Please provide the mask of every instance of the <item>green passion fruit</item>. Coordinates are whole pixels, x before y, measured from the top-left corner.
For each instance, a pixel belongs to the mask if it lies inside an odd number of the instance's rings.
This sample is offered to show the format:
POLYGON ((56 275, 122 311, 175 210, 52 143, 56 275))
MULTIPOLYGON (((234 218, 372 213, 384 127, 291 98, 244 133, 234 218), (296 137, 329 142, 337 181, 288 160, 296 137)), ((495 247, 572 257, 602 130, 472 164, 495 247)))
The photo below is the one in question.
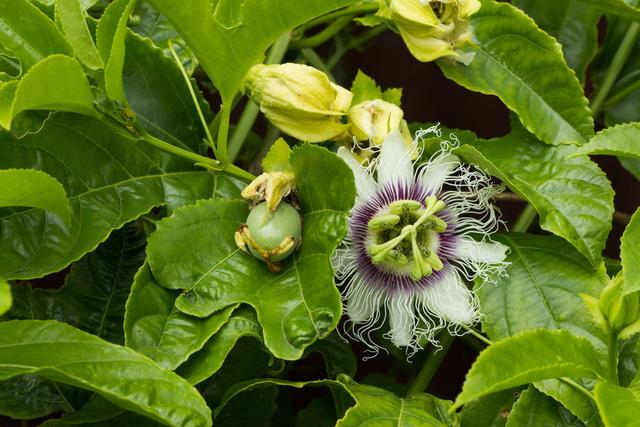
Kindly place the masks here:
MULTIPOLYGON (((255 242, 265 251, 275 251, 288 239, 293 238, 295 243, 289 246, 280 253, 277 253, 270 257, 270 261, 275 262, 281 261, 287 257, 294 251, 301 241, 302 224, 300 216, 296 209, 286 202, 281 202, 278 206, 275 211, 270 211, 265 202, 259 204, 251 210, 246 221, 247 226, 250 233, 255 242)), ((249 249, 254 256, 259 259, 264 260, 263 255, 256 249, 249 245, 249 249)))

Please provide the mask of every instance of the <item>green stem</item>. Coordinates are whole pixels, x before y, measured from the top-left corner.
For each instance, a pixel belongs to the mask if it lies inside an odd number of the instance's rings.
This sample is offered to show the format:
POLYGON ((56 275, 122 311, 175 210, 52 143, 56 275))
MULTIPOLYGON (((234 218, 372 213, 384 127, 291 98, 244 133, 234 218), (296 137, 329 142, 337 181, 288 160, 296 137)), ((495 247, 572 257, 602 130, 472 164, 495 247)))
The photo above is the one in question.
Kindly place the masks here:
POLYGON ((618 339, 616 333, 611 333, 608 349, 609 371, 610 376, 612 381, 616 384, 618 384, 618 339))
POLYGON ((610 90, 627 60, 630 53, 640 35, 640 22, 632 22, 627 30, 626 34, 605 74, 602 84, 592 100, 591 105, 592 113, 595 118, 599 114, 610 90))
POLYGON ((604 105, 606 109, 610 109, 623 99, 636 90, 640 89, 640 79, 633 82, 617 92, 608 98, 604 105))
POLYGON ((463 325, 463 328, 472 335, 479 340, 488 345, 492 345, 494 343, 493 342, 479 332, 474 329, 474 328, 463 325))
POLYGON ((454 337, 445 332, 440 340, 442 348, 436 351, 436 349, 430 353, 428 357, 407 393, 407 396, 425 391, 441 364, 450 348, 454 340, 454 337))
POLYGON ((223 102, 220 111, 221 114, 220 119, 220 125, 218 133, 217 146, 218 150, 217 157, 221 163, 226 165, 229 161, 227 150, 227 145, 230 121, 231 107, 228 102, 223 102))
POLYGON ((346 15, 351 15, 350 20, 355 16, 376 12, 379 8, 378 4, 374 2, 368 2, 363 4, 358 4, 326 14, 315 19, 302 26, 298 31, 302 33, 310 28, 323 24, 327 22, 332 22, 337 19, 346 15))
POLYGON ((197 113, 205 132, 207 139, 208 144, 212 149, 217 158, 217 151, 216 146, 209 129, 207 122, 204 117, 203 113, 200 107, 195 91, 193 87, 189 76, 183 66, 182 63, 173 46, 173 41, 170 40, 168 44, 171 53, 179 69, 188 88, 194 105, 196 109, 197 113))
MULTIPOLYGON (((249 132, 253 126, 259 114, 259 106, 253 102, 249 100, 239 120, 229 143, 228 158, 231 163, 235 160, 243 145, 249 132)), ((270 50, 265 62, 267 64, 276 64, 281 62, 287 52, 290 41, 290 34, 286 33, 276 41, 270 50)))
POLYGON ((332 22, 324 29, 316 34, 291 43, 292 47, 298 49, 318 46, 326 42, 339 32, 347 25, 351 22, 352 16, 347 16, 339 18, 332 22))
POLYGON ((387 26, 381 25, 370 30, 365 32, 358 36, 353 38, 346 44, 338 49, 334 53, 326 62, 328 68, 332 69, 335 67, 345 54, 349 52, 349 51, 358 47, 379 35, 383 32, 387 30, 387 26))
POLYGON ((530 204, 528 204, 519 216, 515 224, 512 228, 512 232, 526 232, 529 228, 537 216, 537 212, 534 207, 530 204))
POLYGON ((326 74, 332 82, 335 82, 335 79, 330 69, 326 65, 322 59, 313 49, 309 48, 301 49, 301 53, 308 63, 326 74))
POLYGON ((199 164, 210 169, 218 170, 222 169, 219 162, 215 160, 170 144, 151 135, 145 132, 142 136, 141 140, 162 150, 169 153, 191 160, 195 163, 199 164))

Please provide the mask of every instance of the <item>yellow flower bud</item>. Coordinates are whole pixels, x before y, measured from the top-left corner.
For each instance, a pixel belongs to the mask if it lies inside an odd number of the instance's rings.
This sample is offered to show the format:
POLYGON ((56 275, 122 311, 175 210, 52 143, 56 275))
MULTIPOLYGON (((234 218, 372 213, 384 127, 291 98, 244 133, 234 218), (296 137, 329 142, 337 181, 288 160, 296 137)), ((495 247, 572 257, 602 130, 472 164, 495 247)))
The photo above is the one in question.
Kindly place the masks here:
POLYGON ((471 41, 471 34, 466 20, 481 7, 479 0, 379 0, 383 3, 378 15, 392 22, 412 54, 417 59, 423 62, 427 62, 446 56, 467 64, 473 59, 472 55, 463 53, 459 49, 471 41))
POLYGON ((389 133, 400 128, 403 116, 403 111, 397 105, 378 99, 363 102, 352 107, 349 111, 350 132, 357 140, 369 140, 374 145, 380 145, 389 133))
POLYGON ((324 73, 312 67, 300 64, 286 63, 287 64, 268 65, 260 64, 253 66, 246 78, 245 85, 249 89, 251 98, 260 105, 260 110, 264 113, 268 120, 286 134, 307 142, 319 142, 341 138, 349 126, 342 123, 341 118, 349 109, 353 95, 347 89, 332 83, 324 73))

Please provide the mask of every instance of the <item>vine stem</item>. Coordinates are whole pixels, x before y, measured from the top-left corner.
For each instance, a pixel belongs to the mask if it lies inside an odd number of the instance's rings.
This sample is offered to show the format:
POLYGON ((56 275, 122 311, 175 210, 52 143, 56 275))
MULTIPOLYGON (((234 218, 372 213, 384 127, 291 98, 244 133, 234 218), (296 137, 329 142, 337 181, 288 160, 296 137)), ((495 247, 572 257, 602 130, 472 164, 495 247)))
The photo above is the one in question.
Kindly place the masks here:
POLYGON ((298 32, 303 32, 309 29, 327 22, 332 22, 337 19, 346 15, 351 15, 350 19, 357 15, 375 12, 380 8, 376 2, 369 2, 362 4, 357 4, 319 17, 311 21, 299 28, 298 32))
MULTIPOLYGON (((228 159, 230 163, 233 163, 240 151, 245 141, 248 134, 256 120, 259 113, 259 106, 250 99, 246 105, 237 124, 233 134, 229 143, 228 152, 228 159)), ((287 52, 291 38, 290 34, 286 33, 275 42, 270 50, 265 62, 267 64, 276 64, 281 62, 287 52)))
POLYGON ((350 39, 350 41, 343 46, 339 47, 334 53, 326 62, 327 68, 329 69, 333 69, 347 52, 358 47, 363 44, 379 35, 388 29, 383 25, 375 27, 370 30, 363 33, 356 37, 350 39))
POLYGON ((343 16, 330 23, 328 26, 318 33, 308 37, 292 42, 292 47, 297 48, 312 48, 321 45, 330 39, 347 25, 351 22, 352 16, 343 16))
POLYGON ((596 93, 591 103, 592 116, 596 117, 599 114, 610 90, 615 82, 637 40, 640 35, 640 22, 632 22, 627 31, 607 70, 600 88, 596 93))
POLYGON ((428 386, 448 352, 454 340, 454 337, 445 332, 440 341, 442 348, 436 349, 431 353, 429 355, 407 393, 408 396, 418 393, 424 392, 428 386))
POLYGON ((535 209, 531 204, 527 204, 525 208, 521 213, 512 229, 513 232, 526 232, 531 225, 535 219, 537 215, 537 211, 535 209))

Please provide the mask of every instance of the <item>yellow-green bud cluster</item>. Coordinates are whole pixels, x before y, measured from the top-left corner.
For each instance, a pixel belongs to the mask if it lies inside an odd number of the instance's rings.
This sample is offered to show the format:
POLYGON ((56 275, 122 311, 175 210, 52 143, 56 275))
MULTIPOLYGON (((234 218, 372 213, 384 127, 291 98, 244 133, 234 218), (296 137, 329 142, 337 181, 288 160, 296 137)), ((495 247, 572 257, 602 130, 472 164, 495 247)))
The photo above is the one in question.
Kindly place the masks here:
POLYGON ((447 226, 446 222, 434 215, 445 208, 445 203, 429 195, 425 201, 425 208, 420 202, 413 200, 399 200, 390 204, 387 211, 373 217, 368 224, 369 231, 372 235, 374 241, 367 247, 373 263, 387 266, 393 269, 408 270, 415 281, 430 275, 435 271, 440 271, 444 266, 437 254, 433 243, 435 235, 446 230, 447 226))
POLYGON ((472 60, 472 56, 461 53, 459 49, 471 41, 471 35, 468 25, 468 18, 480 9, 480 0, 380 0, 380 9, 377 14, 391 23, 401 36, 414 57, 420 61, 425 62, 448 56, 461 62, 468 63, 472 60))
POLYGON ((608 334, 614 334, 621 339, 627 339, 640 332, 640 293, 636 292, 625 294, 623 291, 623 276, 620 274, 610 280, 597 299, 587 295, 581 295, 592 317, 601 330, 608 334))

